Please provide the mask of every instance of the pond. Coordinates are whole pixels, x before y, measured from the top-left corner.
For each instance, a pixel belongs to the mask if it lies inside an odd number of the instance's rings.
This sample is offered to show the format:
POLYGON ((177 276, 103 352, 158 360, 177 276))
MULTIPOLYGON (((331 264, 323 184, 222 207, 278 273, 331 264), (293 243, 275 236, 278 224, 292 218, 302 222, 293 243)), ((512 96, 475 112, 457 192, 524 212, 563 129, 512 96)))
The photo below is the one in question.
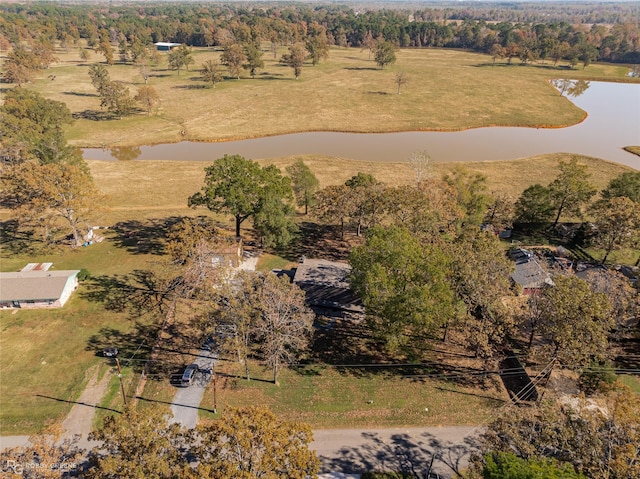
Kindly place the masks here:
POLYGON ((588 82, 588 87, 570 100, 589 115, 579 124, 567 128, 545 129, 506 127, 491 127, 455 132, 411 132, 371 134, 322 132, 291 134, 262 138, 219 143, 188 142, 131 148, 107 149, 91 148, 83 150, 85 159, 104 160, 122 159, 155 160, 184 160, 212 162, 225 154, 238 154, 250 159, 258 159, 308 154, 332 156, 358 160, 394 162, 407 160, 412 152, 425 150, 435 162, 502 160, 525 158, 542 154, 562 152, 592 156, 640 169, 640 157, 622 150, 624 146, 640 145, 640 84, 600 82, 588 82))

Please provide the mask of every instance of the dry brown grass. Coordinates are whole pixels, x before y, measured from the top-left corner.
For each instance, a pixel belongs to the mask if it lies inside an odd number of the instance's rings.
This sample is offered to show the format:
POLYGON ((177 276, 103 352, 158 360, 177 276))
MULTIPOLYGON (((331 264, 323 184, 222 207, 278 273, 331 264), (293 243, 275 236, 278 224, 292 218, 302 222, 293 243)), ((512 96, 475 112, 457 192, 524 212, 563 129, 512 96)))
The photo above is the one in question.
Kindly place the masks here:
MULTIPOLYGON (((113 221, 131 218, 144 218, 197 213, 187 208, 187 198, 203 186, 205 162, 171 161, 88 161, 89 165, 99 188, 109 196, 112 208, 107 217, 113 221)), ((433 167, 433 174, 439 176, 460 165, 488 176, 488 191, 503 193, 515 198, 527 187, 534 183, 549 184, 558 173, 557 162, 561 159, 567 160, 574 155, 560 154, 550 154, 521 160, 454 163, 436 163, 433 167)), ((282 170, 301 157, 318 178, 322 187, 343 182, 359 172, 371 173, 380 180, 390 185, 410 184, 415 176, 408 163, 367 162, 322 156, 307 155, 266 160, 262 163, 273 163, 282 170)), ((587 165, 592 175, 591 181, 601 190, 614 177, 631 169, 619 164, 579 155, 579 161, 587 165)))
MULTIPOLYGON (((573 124, 581 120, 585 114, 550 86, 546 79, 569 75, 574 78, 597 78, 623 81, 628 70, 625 66, 591 65, 585 69, 567 70, 545 65, 491 65, 491 58, 485 55, 442 49, 400 50, 396 64, 384 70, 378 69, 366 52, 355 49, 332 49, 329 60, 314 67, 305 64, 300 80, 294 80, 291 69, 278 63, 270 53, 264 53, 265 66, 254 79, 226 80, 213 89, 205 87, 196 71, 177 73, 160 66, 153 71, 148 83, 158 90, 162 102, 156 113, 149 118, 143 113, 119 120, 98 121, 82 118, 67 130, 70 141, 77 146, 125 146, 173 142, 182 140, 213 141, 263 136, 302 131, 349 131, 364 132, 422 130, 450 130, 493 125, 554 126, 573 124), (404 71, 410 79, 400 95, 396 94, 394 76, 397 71, 404 71)), ((80 63, 77 51, 57 53, 61 61, 29 86, 50 98, 65 102, 71 111, 81 116, 100 111, 99 100, 88 76, 89 63, 80 63), (47 80, 46 75, 56 75, 55 81, 47 80)), ((133 93, 143 84, 139 71, 131 65, 109 66, 111 78, 124 81, 133 93)), ((195 69, 208 59, 218 57, 220 53, 203 48, 194 50, 195 69)), ((102 61, 102 57, 94 54, 91 61, 102 61)))

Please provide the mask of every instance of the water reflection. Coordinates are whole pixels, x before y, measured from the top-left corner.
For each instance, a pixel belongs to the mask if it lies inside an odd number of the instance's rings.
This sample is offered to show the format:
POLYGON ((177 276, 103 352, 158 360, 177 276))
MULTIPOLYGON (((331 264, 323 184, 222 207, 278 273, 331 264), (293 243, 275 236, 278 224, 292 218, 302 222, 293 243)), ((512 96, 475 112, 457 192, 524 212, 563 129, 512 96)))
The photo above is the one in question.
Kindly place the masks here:
POLYGON ((110 149, 111 156, 116 159, 122 161, 129 161, 137 159, 142 153, 140 147, 118 147, 110 149))
POLYGON ((586 80, 555 79, 557 80, 551 80, 552 85, 560 91, 561 95, 565 94, 569 97, 576 98, 583 94, 590 86, 590 82, 586 80))
MULTIPOLYGON (((558 152, 578 154, 604 159, 640 169, 640 158, 623 150, 625 146, 640 145, 640 83, 577 82, 568 85, 567 90, 576 90, 571 102, 589 114, 583 123, 570 127, 547 129, 504 127, 481 128, 457 132, 411 132, 376 134, 358 134, 322 132, 291 134, 272 137, 229 142, 205 143, 186 142, 140 147, 139 160, 183 160, 212 162, 225 154, 238 154, 251 159, 273 158, 307 154, 339 157, 357 160, 393 162, 407 161, 412 152, 426 150, 434 162, 508 160, 558 152)), ((110 151, 97 148, 84 150, 84 158, 98 160, 124 159, 122 156, 113 156, 110 151)), ((130 160, 134 153, 119 147, 117 153, 130 160)))

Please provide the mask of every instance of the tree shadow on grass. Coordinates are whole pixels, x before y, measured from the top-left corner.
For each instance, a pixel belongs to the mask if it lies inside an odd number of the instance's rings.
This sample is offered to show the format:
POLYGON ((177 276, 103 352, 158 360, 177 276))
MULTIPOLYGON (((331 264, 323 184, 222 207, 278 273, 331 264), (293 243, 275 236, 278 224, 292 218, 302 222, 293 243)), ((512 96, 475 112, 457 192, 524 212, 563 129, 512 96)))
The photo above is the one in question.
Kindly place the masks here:
POLYGON ((83 119, 93 121, 105 121, 114 119, 116 117, 111 113, 106 111, 98 110, 94 110, 88 109, 80 112, 76 112, 72 115, 74 119, 83 119))
POLYGON ((336 261, 347 261, 350 252, 354 245, 359 243, 361 238, 358 238, 352 235, 345 235, 345 240, 341 239, 340 234, 340 230, 338 227, 319 224, 308 221, 302 221, 299 226, 299 232, 295 240, 285 247, 275 249, 274 253, 292 262, 297 262, 302 255, 312 258, 321 258, 336 261))
POLYGON ((164 254, 164 248, 165 240, 170 229, 176 224, 180 222, 183 218, 178 216, 173 216, 166 218, 156 218, 142 221, 136 220, 123 221, 115 224, 111 229, 117 234, 113 240, 116 246, 125 249, 129 252, 135 254, 149 254, 160 255, 164 254))
POLYGON ((165 313, 174 294, 168 288, 166 280, 147 270, 134 270, 131 274, 108 276, 107 275, 92 277, 86 284, 85 290, 80 292, 80 296, 90 301, 103 303, 106 310, 120 312, 128 312, 133 318, 155 312, 161 314, 165 313))
POLYGON ((98 356, 105 347, 118 347, 118 356, 123 367, 130 367, 137 372, 141 372, 149 362, 147 371, 150 379, 159 380, 170 378, 181 368, 186 364, 190 364, 197 358, 198 354, 193 352, 201 346, 201 339, 179 324, 175 323, 167 324, 162 332, 162 342, 155 350, 157 356, 152 363, 149 363, 153 347, 157 340, 161 327, 161 321, 155 321, 151 323, 137 321, 131 329, 124 331, 109 327, 102 328, 99 332, 89 338, 85 350, 94 351, 98 356))
POLYGON ((5 252, 9 254, 14 254, 37 253, 44 245, 34 237, 33 231, 24 231, 19 228, 19 222, 15 219, 10 220, 0 221, 0 244, 5 252))
MULTIPOLYGON (((177 89, 198 90, 207 89, 211 89, 209 85, 199 84, 193 84, 189 85, 177 85, 172 87, 172 88, 177 89)), ((192 81, 201 81, 203 80, 192 79, 192 81)))
POLYGON ((464 437, 455 443, 442 441, 433 435, 426 432, 419 434, 393 434, 388 439, 375 432, 362 432, 360 445, 349 447, 345 446, 330 457, 320 455, 321 472, 340 472, 350 474, 370 472, 398 472, 398 477, 431 479, 449 477, 460 473, 468 464, 470 456, 479 449, 476 436, 464 437))
POLYGON ((378 71, 381 69, 380 68, 372 66, 373 67, 346 67, 343 69, 350 71, 378 71))
POLYGON ((94 93, 77 92, 69 91, 64 91, 63 94, 72 96, 87 97, 94 97, 98 98, 100 94, 94 93))

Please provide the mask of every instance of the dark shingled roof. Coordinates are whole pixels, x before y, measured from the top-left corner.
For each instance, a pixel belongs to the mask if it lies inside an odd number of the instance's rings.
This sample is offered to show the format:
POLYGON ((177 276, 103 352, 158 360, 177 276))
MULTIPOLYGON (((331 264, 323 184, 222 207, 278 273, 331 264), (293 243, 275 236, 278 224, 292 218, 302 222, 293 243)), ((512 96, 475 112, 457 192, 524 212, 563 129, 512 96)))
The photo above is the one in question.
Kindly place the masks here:
POLYGON ((542 269, 536 260, 533 254, 523 249, 518 249, 511 252, 511 257, 515 262, 515 272, 510 275, 514 282, 526 289, 538 289, 548 285, 554 285, 548 273, 542 269))
POLYGON ((319 306, 359 312, 363 311, 362 303, 351 290, 347 279, 351 269, 350 264, 323 260, 306 258, 298 266, 293 280, 299 287, 305 291, 307 303, 312 306, 319 306))

